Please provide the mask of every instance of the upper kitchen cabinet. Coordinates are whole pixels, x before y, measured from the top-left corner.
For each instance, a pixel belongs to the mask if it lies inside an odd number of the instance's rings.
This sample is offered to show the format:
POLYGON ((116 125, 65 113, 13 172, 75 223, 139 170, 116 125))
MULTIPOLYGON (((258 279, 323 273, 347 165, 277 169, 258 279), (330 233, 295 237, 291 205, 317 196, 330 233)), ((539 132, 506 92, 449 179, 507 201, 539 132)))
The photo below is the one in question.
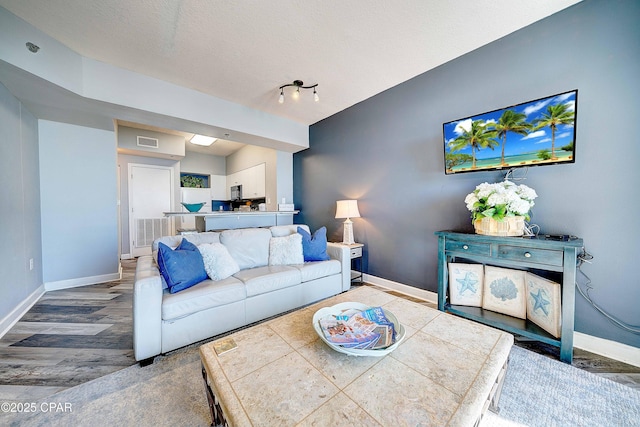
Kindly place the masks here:
POLYGON ((222 175, 213 175, 209 178, 211 178, 211 194, 212 200, 219 200, 217 201, 225 200, 229 200, 227 196, 226 181, 226 176, 222 175))
POLYGON ((227 176, 227 198, 230 199, 230 190, 232 186, 242 185, 242 199, 254 199, 266 197, 266 166, 264 162, 257 165, 228 175, 227 176))
POLYGON ((248 173, 246 179, 247 182, 245 191, 243 186, 243 197, 253 199, 260 198, 264 198, 266 193, 266 172, 265 163, 262 163, 246 170, 248 173))

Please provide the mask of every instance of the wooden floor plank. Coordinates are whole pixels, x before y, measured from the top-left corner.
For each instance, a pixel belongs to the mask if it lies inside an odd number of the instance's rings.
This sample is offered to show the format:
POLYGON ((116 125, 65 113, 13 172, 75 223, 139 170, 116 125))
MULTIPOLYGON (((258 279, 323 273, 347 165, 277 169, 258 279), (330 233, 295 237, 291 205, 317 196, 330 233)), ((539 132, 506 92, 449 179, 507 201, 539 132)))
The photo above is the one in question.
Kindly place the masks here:
POLYGON ((109 289, 109 292, 70 291, 54 291, 57 293, 46 294, 41 298, 40 302, 51 300, 73 300, 73 301, 86 299, 89 300, 111 300, 121 295, 122 294, 115 292, 111 292, 109 289))
POLYGON ((47 334, 70 335, 95 335, 113 326, 113 324, 107 323, 70 323, 48 322, 35 322, 21 321, 16 323, 12 329, 12 333, 27 334, 47 334))

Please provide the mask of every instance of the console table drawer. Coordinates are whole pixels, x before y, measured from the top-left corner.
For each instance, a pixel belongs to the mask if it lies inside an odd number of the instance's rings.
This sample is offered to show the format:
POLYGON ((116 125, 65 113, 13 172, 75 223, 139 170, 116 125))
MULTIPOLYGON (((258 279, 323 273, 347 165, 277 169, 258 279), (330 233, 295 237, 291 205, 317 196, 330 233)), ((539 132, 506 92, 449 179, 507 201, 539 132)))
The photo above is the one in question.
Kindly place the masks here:
POLYGON ((516 261, 521 261, 531 263, 541 264, 559 267, 563 265, 563 252, 554 250, 538 249, 515 246, 499 245, 497 257, 501 259, 516 261))
POLYGON ((445 243, 445 250, 448 251, 467 253, 475 255, 487 256, 491 255, 491 244, 473 243, 464 242, 453 240, 447 240, 445 243))

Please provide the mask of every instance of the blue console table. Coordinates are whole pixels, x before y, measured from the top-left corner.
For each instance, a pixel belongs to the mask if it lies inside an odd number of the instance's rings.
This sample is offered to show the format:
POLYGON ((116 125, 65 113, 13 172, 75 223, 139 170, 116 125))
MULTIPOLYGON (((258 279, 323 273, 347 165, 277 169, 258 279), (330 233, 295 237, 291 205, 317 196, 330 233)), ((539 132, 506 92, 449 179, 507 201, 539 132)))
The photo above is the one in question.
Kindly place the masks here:
POLYGON ((577 258, 583 247, 583 239, 575 238, 565 241, 552 240, 541 237, 532 238, 518 237, 498 237, 447 231, 440 231, 435 233, 438 238, 438 309, 532 339, 556 346, 560 348, 560 360, 571 364, 573 355, 573 342, 576 274, 577 258), (562 322, 560 339, 556 338, 529 321, 474 307, 450 304, 448 296, 449 285, 448 262, 469 262, 530 271, 547 277, 561 284, 561 314, 562 322))

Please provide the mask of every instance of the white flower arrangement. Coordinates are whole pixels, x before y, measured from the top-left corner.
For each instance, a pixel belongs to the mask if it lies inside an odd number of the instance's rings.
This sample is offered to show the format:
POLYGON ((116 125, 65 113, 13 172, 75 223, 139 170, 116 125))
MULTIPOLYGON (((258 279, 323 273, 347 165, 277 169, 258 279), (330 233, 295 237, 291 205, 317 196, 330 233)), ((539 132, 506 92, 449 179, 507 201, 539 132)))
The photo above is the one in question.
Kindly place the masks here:
POLYGON ((465 201, 468 210, 472 213, 473 221, 485 218, 492 218, 501 222, 506 216, 524 216, 527 221, 530 219, 529 211, 534 205, 533 200, 537 197, 537 193, 531 188, 524 185, 517 185, 510 181, 506 180, 502 182, 491 184, 485 182, 477 186, 475 190, 466 196, 465 201))

